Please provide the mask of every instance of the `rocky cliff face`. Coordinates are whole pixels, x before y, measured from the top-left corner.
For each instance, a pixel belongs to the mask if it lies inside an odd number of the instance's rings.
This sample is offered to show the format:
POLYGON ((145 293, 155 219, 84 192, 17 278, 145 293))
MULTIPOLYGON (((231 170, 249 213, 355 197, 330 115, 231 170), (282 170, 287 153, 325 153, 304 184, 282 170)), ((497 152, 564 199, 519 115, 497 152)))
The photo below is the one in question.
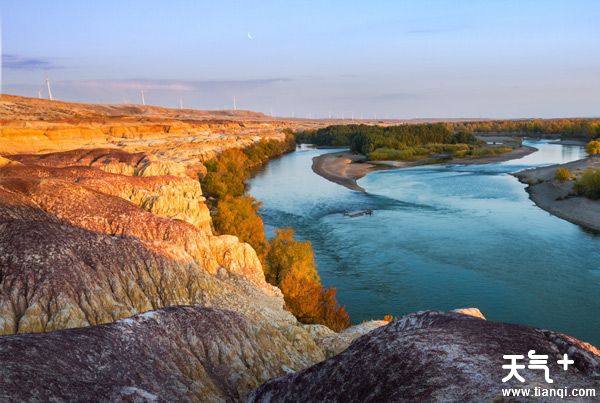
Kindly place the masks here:
MULTIPOLYGON (((236 277, 264 296, 261 300, 274 300, 268 304, 278 306, 283 322, 296 322, 282 308, 283 302, 279 291, 265 282, 260 262, 252 248, 231 236, 213 236, 210 227, 210 217, 203 201, 198 183, 188 178, 168 177, 128 177, 85 167, 55 168, 16 164, 9 164, 0 170, 0 206, 2 282, 3 291, 0 300, 3 333, 49 330, 102 323, 147 310, 178 304, 208 303, 206 294, 219 291, 219 286, 198 283, 200 277, 206 282, 217 277, 236 277), (39 323, 40 311, 46 309, 44 324, 39 323)), ((262 306, 249 304, 247 309, 261 311, 262 306)))
POLYGON ((490 322, 464 314, 429 311, 408 315, 357 339, 349 348, 340 354, 302 371, 269 381, 254 392, 249 400, 256 402, 288 402, 311 401, 347 402, 414 401, 503 401, 501 388, 517 388, 549 387, 558 388, 600 388, 600 357, 597 349, 564 335, 523 326, 490 322), (543 370, 521 370, 525 383, 513 379, 505 383, 500 382, 508 373, 501 365, 509 363, 502 358, 506 354, 527 354, 529 350, 549 356, 550 375, 554 382, 551 386, 545 382, 543 370), (576 363, 566 371, 555 362, 566 352, 576 363))

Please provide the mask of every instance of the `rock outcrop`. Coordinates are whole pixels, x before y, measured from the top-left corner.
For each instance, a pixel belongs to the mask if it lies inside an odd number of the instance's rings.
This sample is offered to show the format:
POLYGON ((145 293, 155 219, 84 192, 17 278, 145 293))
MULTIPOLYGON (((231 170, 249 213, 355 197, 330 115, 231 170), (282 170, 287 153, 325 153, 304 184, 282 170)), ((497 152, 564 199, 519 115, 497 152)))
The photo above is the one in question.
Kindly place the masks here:
POLYGON ((591 346, 564 335, 519 325, 490 322, 464 314, 428 311, 408 315, 357 339, 342 353, 302 371, 269 381, 254 392, 249 400, 255 402, 287 402, 310 401, 348 402, 410 401, 497 401, 502 401, 502 388, 532 388, 536 386, 558 388, 600 388, 600 358, 591 346), (503 359, 504 354, 519 354, 527 356, 529 350, 549 356, 548 364, 554 384, 546 384, 543 371, 530 369, 521 370, 525 383, 512 379, 505 383, 501 380, 509 373, 501 367, 509 362, 503 359), (576 362, 566 371, 555 362, 566 354, 576 362))
POLYGON ((293 348, 285 336, 269 327, 233 312, 205 308, 180 306, 148 312, 107 325, 37 334, 0 337, 0 401, 241 401, 253 389, 270 378, 297 370, 314 362, 315 358, 303 351, 293 348))
MULTIPOLYGON (((34 332, 105 323, 143 311, 179 304, 198 304, 221 307, 263 317, 286 328, 297 323, 292 315, 283 310, 283 300, 279 290, 266 283, 260 262, 252 248, 232 236, 214 236, 210 230, 210 222, 192 224, 172 217, 173 211, 182 213, 184 219, 194 222, 190 205, 199 204, 205 209, 198 183, 187 178, 169 177, 128 177, 85 167, 54 168, 19 164, 0 168, 0 333, 34 332), (147 201, 164 195, 164 209, 147 201)), ((298 332, 306 334, 299 326, 298 332)))

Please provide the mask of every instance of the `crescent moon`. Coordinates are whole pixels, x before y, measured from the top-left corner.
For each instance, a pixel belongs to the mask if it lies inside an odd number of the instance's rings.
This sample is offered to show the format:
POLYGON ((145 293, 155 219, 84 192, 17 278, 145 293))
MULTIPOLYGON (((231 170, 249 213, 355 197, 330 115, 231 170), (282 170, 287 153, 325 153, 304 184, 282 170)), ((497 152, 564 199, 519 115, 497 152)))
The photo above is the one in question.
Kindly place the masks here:
POLYGON ((247 36, 249 40, 253 40, 253 37, 249 31, 247 34, 247 36))

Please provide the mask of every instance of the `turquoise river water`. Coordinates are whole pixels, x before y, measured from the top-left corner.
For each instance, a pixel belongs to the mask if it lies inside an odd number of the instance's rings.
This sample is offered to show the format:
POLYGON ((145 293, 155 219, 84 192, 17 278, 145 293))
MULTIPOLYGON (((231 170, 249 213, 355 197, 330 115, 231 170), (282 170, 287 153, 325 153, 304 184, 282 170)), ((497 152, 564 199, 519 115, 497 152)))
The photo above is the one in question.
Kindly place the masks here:
POLYGON ((311 170, 312 157, 332 151, 302 148, 270 163, 250 181, 250 193, 263 203, 261 211, 269 236, 274 228, 286 226, 295 228, 298 238, 310 240, 315 251, 319 272, 324 285, 337 287, 339 301, 345 306, 354 323, 391 314, 395 316, 426 309, 446 310, 463 307, 478 307, 490 320, 518 323, 565 332, 600 346, 600 236, 553 216, 533 204, 525 190, 525 186, 508 173, 536 166, 571 161, 586 156, 581 147, 553 144, 543 141, 527 141, 539 151, 520 159, 496 164, 432 166, 374 172, 358 182, 368 193, 355 192, 321 178, 311 170), (373 215, 353 218, 342 216, 345 210, 373 209, 373 215))

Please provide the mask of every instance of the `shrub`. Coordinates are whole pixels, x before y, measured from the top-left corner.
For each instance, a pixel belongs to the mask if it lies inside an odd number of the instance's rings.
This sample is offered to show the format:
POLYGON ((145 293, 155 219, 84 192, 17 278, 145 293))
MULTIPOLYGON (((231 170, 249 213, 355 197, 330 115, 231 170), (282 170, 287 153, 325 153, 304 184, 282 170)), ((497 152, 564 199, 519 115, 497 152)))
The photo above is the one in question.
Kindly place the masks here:
POLYGON ((511 147, 502 146, 500 147, 487 147, 474 149, 470 150, 467 154, 473 157, 481 157, 499 155, 508 152, 512 151, 511 147))
POLYGON ((583 196, 593 199, 600 199, 600 169, 588 169, 578 178, 575 184, 574 188, 577 193, 583 196))
POLYGON ((572 176, 570 171, 566 168, 562 167, 559 167, 555 172, 555 179, 559 181, 565 181, 569 180, 572 176))
POLYGON ((387 160, 391 161, 408 160, 412 159, 415 155, 414 149, 410 148, 399 150, 387 148, 379 148, 371 152, 368 156, 370 160, 387 160))
POLYGON ((313 251, 310 242, 294 240, 294 231, 290 228, 276 229, 276 236, 271 240, 269 251, 267 255, 267 267, 265 273, 267 281, 281 289, 287 307, 301 322, 309 324, 319 323, 327 326, 336 331, 340 331, 349 326, 349 316, 343 307, 339 306, 335 298, 336 291, 332 288, 324 288, 321 283, 316 268, 313 251))
POLYGON ((250 196, 234 197, 228 195, 217 202, 216 211, 213 217, 213 222, 215 229, 218 234, 227 234, 237 236, 241 242, 245 242, 251 245, 256 252, 260 260, 264 263, 268 250, 268 242, 265 236, 263 224, 262 220, 258 214, 260 203, 250 196))
POLYGON ((591 140, 593 141, 588 142, 586 146, 586 150, 588 154, 592 155, 596 155, 600 154, 600 140, 591 140))

